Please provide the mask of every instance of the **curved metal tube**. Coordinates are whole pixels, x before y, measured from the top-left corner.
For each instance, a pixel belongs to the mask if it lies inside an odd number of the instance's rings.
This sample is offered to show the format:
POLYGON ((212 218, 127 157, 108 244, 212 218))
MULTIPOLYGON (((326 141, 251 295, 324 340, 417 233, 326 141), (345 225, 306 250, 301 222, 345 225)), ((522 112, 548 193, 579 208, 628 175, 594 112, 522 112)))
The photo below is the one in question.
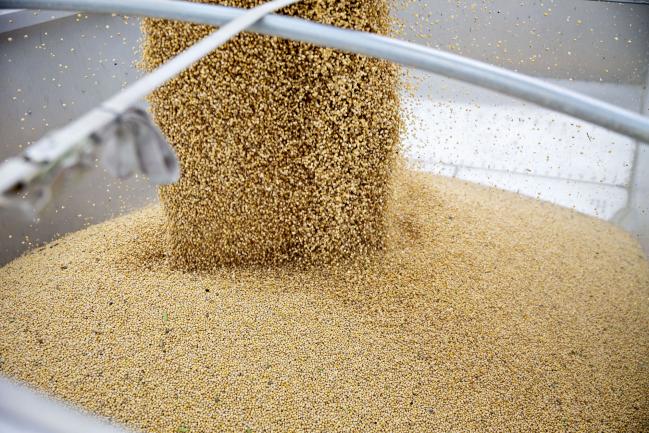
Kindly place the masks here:
MULTIPOLYGON (((546 108, 573 116, 645 142, 649 142, 649 119, 631 111, 531 77, 457 55, 402 41, 369 33, 338 28, 292 17, 269 15, 250 27, 250 31, 314 44, 383 59, 466 82, 531 102, 546 108)), ((32 8, 56 10, 85 10, 95 12, 147 16, 220 26, 242 14, 245 10, 221 6, 168 0, 0 0, 0 8, 32 8)))
POLYGON ((135 103, 219 47, 267 14, 302 0, 270 0, 258 6, 247 10, 209 35, 167 61, 92 110, 63 127, 51 132, 26 149, 20 157, 11 158, 0 164, 0 207, 13 206, 24 210, 27 215, 34 216, 48 201, 53 180, 67 170, 86 164, 95 155, 96 147, 101 144, 104 149, 102 159, 109 172, 117 177, 124 178, 139 170, 154 183, 165 184, 176 182, 179 176, 178 162, 173 151, 160 132, 151 123, 145 112, 133 107, 135 103))

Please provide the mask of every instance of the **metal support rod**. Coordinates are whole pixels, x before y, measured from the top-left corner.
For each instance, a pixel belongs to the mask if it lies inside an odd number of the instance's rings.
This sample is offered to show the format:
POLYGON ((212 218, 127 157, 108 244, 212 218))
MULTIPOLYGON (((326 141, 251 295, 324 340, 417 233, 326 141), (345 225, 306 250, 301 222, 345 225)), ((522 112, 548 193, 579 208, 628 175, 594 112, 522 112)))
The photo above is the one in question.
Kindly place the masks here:
POLYGON ((272 0, 235 17, 219 29, 161 65, 97 107, 64 127, 50 133, 25 150, 20 157, 8 159, 0 165, 0 206, 13 206, 21 208, 29 215, 40 210, 49 198, 50 183, 64 171, 78 166, 87 154, 92 153, 94 145, 107 142, 104 161, 112 173, 121 177, 129 176, 138 166, 154 183, 172 183, 178 180, 178 164, 173 152, 154 126, 148 122, 145 115, 131 109, 136 102, 204 57, 268 13, 281 9, 300 0, 272 0))
MULTIPOLYGON (((636 236, 648 257, 649 257, 649 179, 646 174, 647 169, 649 169, 649 146, 645 143, 637 141, 633 161, 631 165, 631 173, 629 183, 627 186, 627 201, 625 207, 618 211, 612 219, 613 222, 623 227, 636 236)), ((647 70, 643 96, 640 107, 640 111, 644 116, 649 116, 649 70, 647 70)))
POLYGON ((5 377, 0 375, 0 431, 5 433, 131 433, 131 431, 123 428, 104 419, 92 416, 77 409, 66 403, 47 396, 42 392, 28 387, 5 377))
MULTIPOLYGON (((240 32, 268 13, 282 8, 300 0, 273 0, 245 13, 239 14, 227 22, 220 30, 213 33, 166 62, 150 73, 146 75, 103 103, 96 109, 69 124, 65 127, 53 133, 51 137, 64 142, 76 142, 90 135, 122 113, 140 99, 144 97, 164 83, 192 65, 240 32)), ((86 2, 87 6, 93 6, 95 2, 86 2)))
MULTIPOLYGON (((298 18, 274 15, 268 15, 250 27, 250 31, 314 44, 383 59, 466 82, 534 103, 540 106, 578 118, 645 142, 649 142, 649 119, 631 111, 619 107, 522 74, 450 53, 370 33, 344 29, 315 23, 298 18)), ((220 26, 244 13, 242 9, 182 1, 158 0, 0 0, 0 8, 35 8, 55 10, 84 10, 92 12, 147 16, 220 26)))

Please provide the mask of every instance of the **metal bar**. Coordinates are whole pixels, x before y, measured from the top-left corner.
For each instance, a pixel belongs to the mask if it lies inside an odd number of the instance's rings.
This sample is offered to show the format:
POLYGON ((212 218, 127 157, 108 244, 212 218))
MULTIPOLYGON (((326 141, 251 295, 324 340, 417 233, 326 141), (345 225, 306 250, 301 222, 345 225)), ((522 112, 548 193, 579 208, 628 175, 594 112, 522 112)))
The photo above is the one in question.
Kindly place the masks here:
MULTIPOLYGON (((372 57, 380 58, 476 85, 521 99, 555 111, 570 115, 645 142, 649 142, 649 119, 628 110, 528 76, 457 55, 378 35, 319 24, 296 18, 274 15, 268 15, 249 28, 250 31, 325 46, 372 57)), ((148 16, 220 26, 245 12, 241 9, 182 1, 160 0, 0 0, 0 8, 38 8, 72 10, 84 10, 96 12, 148 16)))
POLYGON ((16 382, 0 376, 0 431, 7 433, 29 432, 38 433, 128 433, 128 431, 116 425, 102 419, 84 414, 70 406, 59 401, 50 398, 41 393, 28 388, 16 382))
MULTIPOLYGON (((146 136, 155 140, 151 143, 137 143, 135 137, 141 136, 133 131, 128 132, 121 121, 124 114, 139 100, 192 65, 267 14, 301 0, 272 0, 238 15, 219 29, 166 62, 97 107, 64 127, 48 134, 23 152, 20 158, 11 158, 0 165, 0 206, 5 205, 24 208, 29 216, 44 204, 49 192, 49 183, 63 171, 77 165, 92 146, 108 139, 111 157, 103 159, 112 173, 126 176, 139 166, 152 181, 160 183, 172 183, 178 179, 178 164, 172 151, 159 133, 146 136), (150 150, 148 157, 135 160, 139 152, 133 152, 134 147, 150 150), (123 132, 121 146, 109 137, 118 135, 118 129, 123 132)), ((129 125, 134 128, 151 132, 152 127, 142 124, 143 117, 131 112, 129 125)))
POLYGON ((637 5, 641 5, 645 6, 649 5, 649 0, 587 0, 590 1, 594 1, 610 3, 631 4, 637 5))

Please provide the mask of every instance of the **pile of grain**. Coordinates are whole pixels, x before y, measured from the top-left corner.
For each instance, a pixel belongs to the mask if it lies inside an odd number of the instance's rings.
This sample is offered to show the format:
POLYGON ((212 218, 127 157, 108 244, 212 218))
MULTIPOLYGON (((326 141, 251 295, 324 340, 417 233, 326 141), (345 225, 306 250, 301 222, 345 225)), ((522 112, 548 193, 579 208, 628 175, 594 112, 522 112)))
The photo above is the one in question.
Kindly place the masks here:
MULTIPOLYGON (((161 189, 160 198, 165 212, 167 249, 174 264, 185 269, 207 269, 226 264, 330 263, 382 249, 384 238, 384 218, 389 176, 399 140, 398 68, 387 62, 261 35, 245 34, 239 36, 154 93, 150 99, 153 116, 179 155, 182 177, 178 183, 161 189)), ((380 33, 389 31, 389 16, 386 0, 306 0, 281 12, 339 26, 380 33)), ((151 69, 213 31, 210 27, 158 20, 144 20, 144 66, 151 69)), ((218 3, 251 8, 264 0, 235 0, 218 3)))
POLYGON ((163 214, 159 208, 151 208, 75 233, 17 260, 0 270, 0 352, 2 373, 25 381, 93 411, 147 432, 388 431, 392 432, 507 431, 646 431, 649 424, 649 266, 634 240, 617 228, 569 210, 454 180, 419 174, 400 177, 387 230, 391 234, 384 254, 365 266, 320 270, 227 268, 207 275, 169 269, 164 257, 163 214))
MULTIPOLYGON (((67 236, 0 268, 0 371, 133 428, 151 432, 387 431, 391 432, 506 431, 641 431, 649 429, 649 265, 631 237, 606 223, 558 207, 460 181, 399 170, 391 182, 399 130, 395 68, 382 62, 261 36, 242 35, 151 97, 153 114, 179 153, 183 174, 180 183, 161 190, 162 208, 152 207, 67 236), (313 263, 339 262, 335 266, 303 267, 313 263)), ((313 19, 381 33, 388 29, 384 0, 343 1, 312 0, 287 11, 313 19)), ((146 21, 145 65, 151 68, 209 32, 208 28, 161 21, 146 21)), ((238 0, 229 4, 251 6, 258 1, 238 0)))

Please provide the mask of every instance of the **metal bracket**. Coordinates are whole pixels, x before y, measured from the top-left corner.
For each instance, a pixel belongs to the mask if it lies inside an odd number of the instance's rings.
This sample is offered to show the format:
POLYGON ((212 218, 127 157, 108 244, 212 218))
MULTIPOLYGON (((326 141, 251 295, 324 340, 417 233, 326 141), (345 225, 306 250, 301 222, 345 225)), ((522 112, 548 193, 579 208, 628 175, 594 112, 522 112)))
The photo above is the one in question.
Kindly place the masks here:
POLYGON ((91 167, 95 159, 100 155, 103 164, 111 174, 123 179, 139 172, 149 177, 151 182, 157 184, 166 184, 176 182, 179 177, 178 161, 172 149, 145 111, 140 108, 134 107, 119 115, 112 113, 100 113, 114 118, 105 127, 82 140, 71 144, 65 139, 65 135, 57 132, 46 136, 24 151, 21 156, 8 159, 0 165, 0 208, 5 207, 19 208, 28 218, 33 219, 47 204, 52 195, 52 186, 62 175, 71 171, 91 167))

